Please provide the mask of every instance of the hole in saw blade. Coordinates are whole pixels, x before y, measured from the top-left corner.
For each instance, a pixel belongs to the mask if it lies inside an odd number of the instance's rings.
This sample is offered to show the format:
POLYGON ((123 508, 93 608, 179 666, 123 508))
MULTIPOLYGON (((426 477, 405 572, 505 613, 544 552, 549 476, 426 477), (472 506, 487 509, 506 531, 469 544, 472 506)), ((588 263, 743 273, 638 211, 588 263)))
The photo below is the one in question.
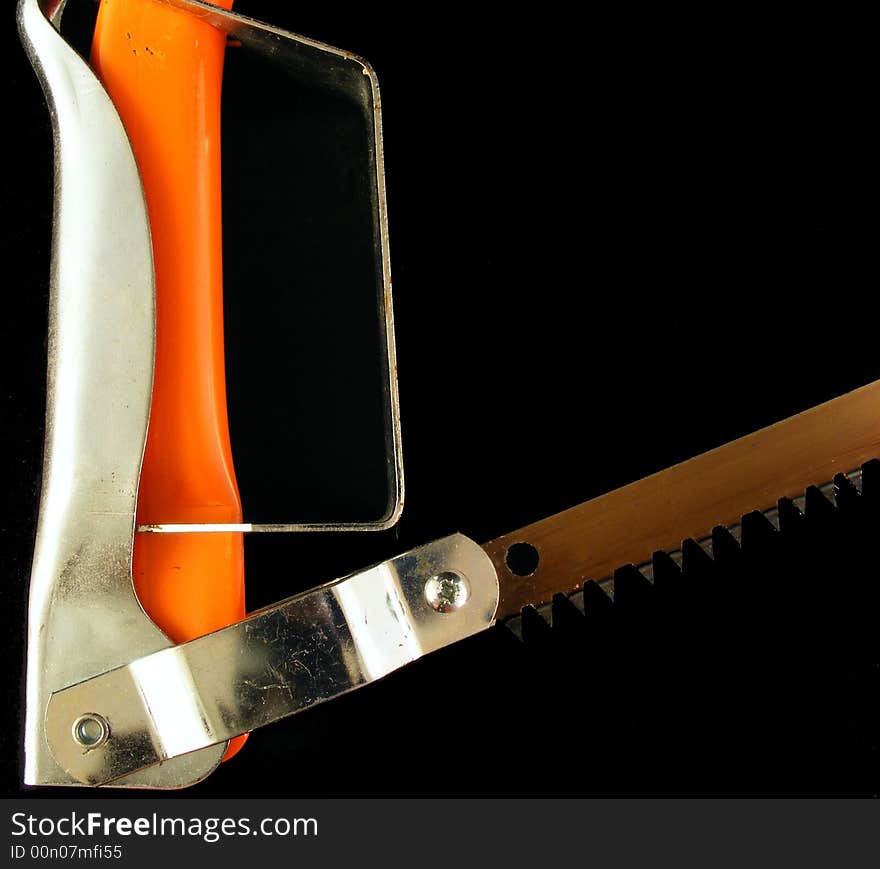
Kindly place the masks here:
POLYGON ((526 542, 518 542, 509 547, 506 554, 506 563, 511 572, 520 577, 526 577, 534 574, 540 562, 540 556, 535 546, 526 542))

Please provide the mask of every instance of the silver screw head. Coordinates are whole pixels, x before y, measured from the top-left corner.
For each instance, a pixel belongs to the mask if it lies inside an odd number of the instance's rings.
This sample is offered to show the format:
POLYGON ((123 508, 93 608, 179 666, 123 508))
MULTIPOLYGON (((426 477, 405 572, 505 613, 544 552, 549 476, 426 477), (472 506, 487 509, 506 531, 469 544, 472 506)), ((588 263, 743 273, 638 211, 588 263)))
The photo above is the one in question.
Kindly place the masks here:
POLYGON ((72 725, 72 734, 75 741, 84 748, 91 749, 97 748, 107 740, 110 732, 108 723, 104 718, 96 713, 87 713, 77 718, 72 725))
POLYGON ((468 600, 470 593, 469 584, 464 576, 454 571, 444 571, 429 578, 424 586, 425 598, 434 610, 441 613, 449 613, 459 610, 468 600))

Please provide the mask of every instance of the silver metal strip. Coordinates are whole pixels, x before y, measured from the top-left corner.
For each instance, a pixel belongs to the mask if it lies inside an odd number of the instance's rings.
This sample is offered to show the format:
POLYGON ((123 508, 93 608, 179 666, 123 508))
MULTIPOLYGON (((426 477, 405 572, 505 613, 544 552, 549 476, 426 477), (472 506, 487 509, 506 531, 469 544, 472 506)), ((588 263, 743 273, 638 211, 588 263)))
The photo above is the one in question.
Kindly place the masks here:
POLYGON ((53 694, 46 715, 46 735, 56 759, 68 774, 85 783, 98 786, 139 769, 226 740, 345 693, 383 677, 419 657, 474 634, 493 625, 499 598, 498 579, 492 562, 480 546, 462 535, 451 535, 342 580, 281 602, 223 630, 157 653, 53 694))

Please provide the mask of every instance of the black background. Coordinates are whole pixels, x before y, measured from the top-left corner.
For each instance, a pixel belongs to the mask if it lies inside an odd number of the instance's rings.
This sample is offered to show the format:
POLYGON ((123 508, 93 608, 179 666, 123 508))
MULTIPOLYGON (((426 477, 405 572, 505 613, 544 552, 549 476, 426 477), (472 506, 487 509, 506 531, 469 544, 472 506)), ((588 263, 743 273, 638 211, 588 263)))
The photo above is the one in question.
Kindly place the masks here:
MULTIPOLYGON (((248 538, 248 606, 255 607, 456 529, 482 541, 591 497, 880 376, 874 336, 876 285, 867 245, 875 227, 869 204, 867 68, 852 21, 626 14, 620 20, 567 6, 320 7, 242 0, 236 10, 361 54, 375 66, 382 87, 407 498, 399 528, 367 538, 248 538)), ((612 793, 869 793, 875 789, 873 738, 863 696, 877 682, 870 667, 847 669, 852 649, 837 641, 866 627, 849 611, 830 631, 815 600, 796 637, 767 641, 793 620, 789 597, 769 611, 760 583, 789 588, 813 562, 818 585, 840 583, 846 598, 854 573, 870 575, 870 524, 857 563, 843 562, 836 530, 821 554, 754 557, 725 593, 729 631, 711 639, 728 668, 709 666, 706 634, 679 634, 681 675, 669 692, 634 661, 656 653, 639 635, 542 652, 538 641, 520 649, 499 629, 416 665, 383 683, 253 735, 245 751, 190 794, 612 793), (806 675, 816 656, 829 661, 825 694, 806 675), (753 644, 762 611, 768 664, 753 644), (620 677, 597 688, 597 672, 620 677), (734 667, 741 653, 755 669, 734 667)), ((17 794, 24 611, 40 471, 51 194, 51 129, 38 84, 16 42, 11 13, 6 18, 7 170, 4 174, 3 409, 2 603, 7 625, 5 790, 17 794)), ((279 397, 254 383, 255 404, 279 397)))

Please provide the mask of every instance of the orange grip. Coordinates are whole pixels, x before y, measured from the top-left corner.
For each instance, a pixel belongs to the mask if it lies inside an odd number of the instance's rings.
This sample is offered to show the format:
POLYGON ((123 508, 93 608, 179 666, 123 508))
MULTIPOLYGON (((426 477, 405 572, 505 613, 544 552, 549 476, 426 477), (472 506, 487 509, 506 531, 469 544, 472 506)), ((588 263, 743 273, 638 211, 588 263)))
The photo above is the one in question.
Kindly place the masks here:
MULTIPOLYGON (((157 297, 156 351, 151 416, 138 498, 138 524, 242 522, 241 504, 234 472, 227 423, 223 342, 220 152, 220 98, 226 35, 192 17, 155 0, 101 0, 92 50, 92 63, 121 115, 140 169, 152 231, 157 297)), ((133 570, 135 589, 146 612, 178 644, 237 621, 245 614, 242 533, 138 533, 135 540, 133 570)), ((227 759, 238 750, 245 737, 231 741, 227 759)))

